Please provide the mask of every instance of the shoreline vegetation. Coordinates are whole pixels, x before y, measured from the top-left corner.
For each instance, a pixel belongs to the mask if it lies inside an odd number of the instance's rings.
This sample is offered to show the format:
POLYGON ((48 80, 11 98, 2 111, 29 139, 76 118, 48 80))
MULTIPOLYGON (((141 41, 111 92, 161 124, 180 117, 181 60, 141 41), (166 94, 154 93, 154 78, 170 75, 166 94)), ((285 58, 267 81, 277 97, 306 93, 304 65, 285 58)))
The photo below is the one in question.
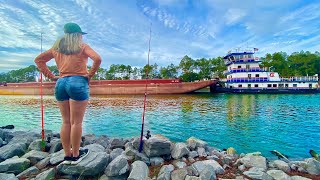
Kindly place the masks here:
MULTIPOLYGON (((186 55, 180 60, 178 65, 171 64, 167 66, 160 67, 156 63, 152 65, 146 65, 142 67, 135 67, 130 65, 118 64, 111 64, 108 69, 99 68, 96 74, 92 79, 95 80, 117 80, 140 79, 145 79, 146 75, 145 73, 148 68, 149 78, 154 79, 171 79, 178 78, 185 82, 191 82, 199 80, 215 78, 225 78, 223 72, 226 68, 222 57, 193 59, 186 55)), ((264 69, 264 70, 278 72, 282 77, 299 76, 313 76, 316 74, 320 75, 320 54, 317 50, 314 54, 309 51, 301 51, 299 52, 295 52, 290 55, 284 52, 276 52, 272 54, 267 53, 264 57, 260 57, 261 62, 260 67, 264 69)), ((8 83, 27 82, 34 82, 39 80, 39 71, 34 64, 27 67, 11 71, 4 73, 0 73, 0 83, 4 82, 8 83)), ((48 67, 57 77, 59 73, 56 65, 48 67)), ((48 79, 44 80, 48 82, 48 79)))
POLYGON ((238 154, 234 148, 230 147, 227 149, 222 150, 218 148, 209 146, 206 142, 192 136, 184 142, 173 142, 161 135, 153 135, 148 139, 144 139, 143 150, 140 154, 138 151, 139 143, 139 137, 134 137, 129 139, 119 138, 110 138, 104 135, 100 136, 89 134, 82 136, 81 148, 89 149, 90 153, 78 165, 67 165, 62 163, 64 155, 59 134, 48 130, 45 131, 46 143, 45 151, 42 151, 41 144, 41 134, 29 131, 15 131, 10 125, 10 129, 0 129, 0 179, 97 179, 101 180, 114 179, 122 179, 139 180, 144 179, 171 180, 222 179, 288 179, 295 180, 320 179, 320 162, 314 157, 304 159, 300 161, 288 159, 282 156, 282 158, 277 160, 272 160, 265 157, 259 152, 245 153, 238 154))

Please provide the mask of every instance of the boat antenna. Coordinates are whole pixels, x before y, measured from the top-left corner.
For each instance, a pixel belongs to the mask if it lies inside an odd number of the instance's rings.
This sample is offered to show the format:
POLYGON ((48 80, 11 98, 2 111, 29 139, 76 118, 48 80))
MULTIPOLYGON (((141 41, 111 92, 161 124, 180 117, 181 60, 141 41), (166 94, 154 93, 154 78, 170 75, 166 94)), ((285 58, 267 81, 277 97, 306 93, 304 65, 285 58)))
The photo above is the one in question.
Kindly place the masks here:
POLYGON ((140 139, 139 151, 141 154, 143 147, 143 140, 144 124, 146 108, 147 91, 148 78, 149 70, 148 72, 150 57, 150 50, 151 34, 151 25, 153 24, 150 24, 150 29, 149 40, 148 57, 148 62, 147 67, 145 71, 146 71, 146 82, 145 86, 144 101, 144 105, 142 115, 142 123, 140 139))
MULTIPOLYGON (((43 75, 40 70, 40 95, 41 111, 41 129, 42 127, 41 136, 42 140, 41 143, 41 147, 42 151, 45 151, 45 143, 44 139, 45 134, 44 129, 44 111, 43 94, 43 75)), ((42 54, 42 38, 43 34, 41 31, 41 47, 40 51, 42 54)))

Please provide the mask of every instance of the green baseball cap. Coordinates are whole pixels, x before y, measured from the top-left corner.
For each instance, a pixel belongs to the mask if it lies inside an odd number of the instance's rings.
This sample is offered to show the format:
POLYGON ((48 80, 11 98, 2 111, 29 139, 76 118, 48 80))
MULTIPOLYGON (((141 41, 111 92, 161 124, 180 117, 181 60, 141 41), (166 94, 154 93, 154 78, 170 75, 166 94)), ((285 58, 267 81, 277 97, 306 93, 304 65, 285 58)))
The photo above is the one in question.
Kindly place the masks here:
POLYGON ((82 32, 82 31, 79 25, 75 23, 68 23, 64 25, 64 33, 77 33, 86 34, 88 33, 82 32))

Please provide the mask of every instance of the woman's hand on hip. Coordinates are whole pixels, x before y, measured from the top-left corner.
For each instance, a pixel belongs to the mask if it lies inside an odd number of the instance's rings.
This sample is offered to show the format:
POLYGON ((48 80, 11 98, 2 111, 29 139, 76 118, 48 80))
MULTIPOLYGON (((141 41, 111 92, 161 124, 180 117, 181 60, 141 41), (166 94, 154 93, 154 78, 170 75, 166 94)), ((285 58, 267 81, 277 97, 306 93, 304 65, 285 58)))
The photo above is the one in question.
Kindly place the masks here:
POLYGON ((53 76, 55 77, 51 78, 51 81, 56 81, 61 77, 57 76, 53 76))

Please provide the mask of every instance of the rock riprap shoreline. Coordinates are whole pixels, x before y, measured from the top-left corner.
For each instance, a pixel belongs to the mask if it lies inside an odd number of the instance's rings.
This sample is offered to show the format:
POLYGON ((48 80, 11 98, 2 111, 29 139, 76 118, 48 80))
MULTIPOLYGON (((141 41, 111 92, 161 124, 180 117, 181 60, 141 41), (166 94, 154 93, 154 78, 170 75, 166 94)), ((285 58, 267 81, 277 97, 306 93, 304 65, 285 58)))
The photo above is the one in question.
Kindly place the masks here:
POLYGON ((301 161, 295 161, 269 160, 258 152, 243 154, 237 154, 233 148, 224 151, 217 148, 208 146, 208 144, 202 140, 191 137, 184 142, 173 142, 161 135, 152 135, 152 137, 144 140, 143 152, 139 154, 139 138, 124 139, 122 138, 110 138, 106 136, 85 135, 82 139, 82 148, 89 149, 90 153, 78 165, 69 165, 63 164, 64 154, 58 132, 45 131, 50 140, 46 145, 46 152, 41 151, 41 137, 39 133, 8 130, 0 129, 0 179, 10 180, 17 179, 33 179, 37 180, 58 179, 88 179, 111 180, 120 180, 124 179, 135 180, 153 179, 162 180, 196 180, 235 179, 294 180, 320 179, 320 162, 313 158, 308 158, 301 161))

